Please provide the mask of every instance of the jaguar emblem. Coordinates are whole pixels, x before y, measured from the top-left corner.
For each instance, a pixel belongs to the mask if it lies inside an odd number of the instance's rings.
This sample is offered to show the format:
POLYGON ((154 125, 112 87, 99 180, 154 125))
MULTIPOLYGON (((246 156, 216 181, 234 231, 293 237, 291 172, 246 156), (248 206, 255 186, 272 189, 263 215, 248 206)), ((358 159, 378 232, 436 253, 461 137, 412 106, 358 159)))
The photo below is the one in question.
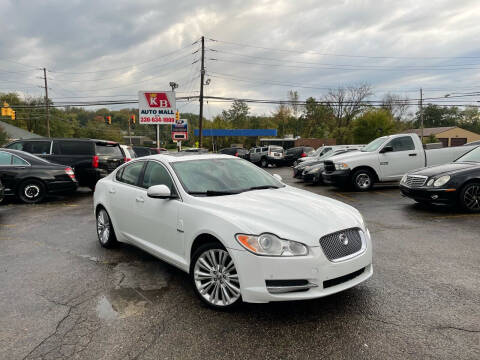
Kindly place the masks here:
POLYGON ((342 233, 339 235, 339 239, 342 244, 342 245, 347 246, 349 242, 349 240, 346 234, 342 233))

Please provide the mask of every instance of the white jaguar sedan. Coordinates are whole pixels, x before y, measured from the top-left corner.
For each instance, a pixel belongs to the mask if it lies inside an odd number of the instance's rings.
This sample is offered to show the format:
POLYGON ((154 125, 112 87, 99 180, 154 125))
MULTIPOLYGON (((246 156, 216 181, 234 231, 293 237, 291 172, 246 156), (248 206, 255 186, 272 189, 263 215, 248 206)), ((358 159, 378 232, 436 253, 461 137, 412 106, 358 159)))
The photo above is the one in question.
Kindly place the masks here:
POLYGON ((144 157, 128 162, 97 183, 94 196, 94 203, 98 237, 101 245, 108 248, 120 241, 134 245, 189 273, 194 288, 200 299, 213 308, 229 308, 243 301, 257 303, 318 298, 350 288, 368 279, 372 274, 372 246, 370 234, 360 213, 344 203, 283 184, 279 175, 272 175, 247 161, 227 155, 173 153, 144 157))

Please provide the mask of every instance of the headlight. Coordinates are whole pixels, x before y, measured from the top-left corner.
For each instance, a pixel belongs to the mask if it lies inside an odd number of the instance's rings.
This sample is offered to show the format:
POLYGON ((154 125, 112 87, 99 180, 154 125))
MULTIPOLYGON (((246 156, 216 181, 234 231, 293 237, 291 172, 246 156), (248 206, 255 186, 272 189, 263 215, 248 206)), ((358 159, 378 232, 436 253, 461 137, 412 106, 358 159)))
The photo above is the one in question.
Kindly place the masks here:
POLYGON ((434 184, 435 179, 433 178, 432 178, 427 182, 427 186, 432 186, 433 182, 434 184))
POLYGON ((344 163, 335 163, 335 169, 338 170, 344 170, 349 169, 349 168, 348 164, 344 163))
POLYGON ((444 185, 449 181, 451 177, 448 175, 444 175, 446 176, 441 176, 441 177, 435 180, 434 185, 436 187, 440 187, 444 185))
POLYGON ((308 254, 308 250, 307 246, 299 242, 281 239, 274 234, 264 233, 265 234, 258 235, 236 234, 236 239, 245 249, 257 255, 272 256, 303 256, 308 254))
POLYGON ((314 168, 309 171, 310 174, 316 174, 322 171, 323 171, 323 167, 316 167, 318 168, 314 168))

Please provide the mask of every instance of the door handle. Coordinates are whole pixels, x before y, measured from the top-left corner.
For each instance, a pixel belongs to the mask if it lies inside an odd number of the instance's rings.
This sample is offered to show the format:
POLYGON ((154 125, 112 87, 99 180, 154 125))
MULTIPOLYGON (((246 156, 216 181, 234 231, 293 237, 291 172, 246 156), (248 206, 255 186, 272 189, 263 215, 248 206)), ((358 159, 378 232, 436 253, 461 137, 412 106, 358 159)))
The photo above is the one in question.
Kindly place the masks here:
POLYGON ((415 153, 411 154, 409 154, 410 157, 417 156, 417 154, 415 153))
POLYGON ((113 194, 117 192, 116 191, 114 188, 110 188, 109 191, 109 193, 113 194))
POLYGON ((145 202, 145 199, 142 197, 136 197, 136 202, 143 203, 145 202))

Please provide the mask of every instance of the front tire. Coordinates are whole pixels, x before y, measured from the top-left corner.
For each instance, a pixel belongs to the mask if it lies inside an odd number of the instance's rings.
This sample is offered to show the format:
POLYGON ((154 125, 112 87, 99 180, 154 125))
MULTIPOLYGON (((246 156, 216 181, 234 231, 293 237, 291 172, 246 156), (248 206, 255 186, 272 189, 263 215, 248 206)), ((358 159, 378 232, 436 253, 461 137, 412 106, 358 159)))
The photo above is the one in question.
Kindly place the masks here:
POLYGON ((460 193, 460 203, 463 209, 469 212, 476 213, 480 212, 480 182, 472 182, 463 187, 460 193))
POLYGON ((31 179, 25 181, 19 186, 18 195, 21 200, 26 203, 32 204, 41 202, 44 198, 46 194, 45 185, 40 181, 35 179, 31 179))
POLYGON ((111 248, 117 245, 117 241, 111 220, 107 212, 103 207, 97 213, 96 220, 97 236, 101 246, 105 248, 111 248))
POLYGON ((371 171, 367 169, 361 169, 354 172, 351 178, 351 183, 354 190, 359 191, 367 191, 371 189, 374 183, 374 177, 371 171))
POLYGON ((237 271, 233 260, 227 250, 219 243, 208 243, 199 247, 195 252, 192 258, 190 269, 190 276, 196 294, 205 304, 214 309, 221 310, 228 310, 238 305, 241 301, 240 285, 237 271))

